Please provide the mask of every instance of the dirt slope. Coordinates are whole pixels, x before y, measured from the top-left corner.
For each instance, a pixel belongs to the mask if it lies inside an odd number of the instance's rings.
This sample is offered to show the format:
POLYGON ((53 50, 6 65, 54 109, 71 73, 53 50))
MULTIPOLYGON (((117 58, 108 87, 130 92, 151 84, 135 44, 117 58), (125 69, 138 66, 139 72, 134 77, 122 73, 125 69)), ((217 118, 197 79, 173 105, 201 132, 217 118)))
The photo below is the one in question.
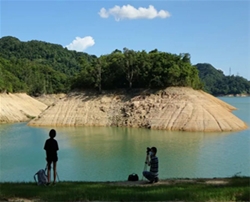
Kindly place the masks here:
POLYGON ((10 94, 3 93, 1 94, 0 95, 0 123, 7 123, 18 122, 29 121, 32 117, 36 117, 37 116, 43 111, 47 108, 47 105, 23 93, 14 94, 8 93, 10 94))
POLYGON ((171 87, 164 90, 155 91, 151 90, 135 90, 128 93, 107 92, 100 95, 88 92, 80 93, 72 93, 58 99, 36 118, 29 122, 29 125, 38 126, 114 126, 137 127, 144 127, 154 129, 192 131, 233 131, 246 129, 247 125, 241 120, 230 112, 236 108, 202 91, 198 91, 188 88, 171 87))

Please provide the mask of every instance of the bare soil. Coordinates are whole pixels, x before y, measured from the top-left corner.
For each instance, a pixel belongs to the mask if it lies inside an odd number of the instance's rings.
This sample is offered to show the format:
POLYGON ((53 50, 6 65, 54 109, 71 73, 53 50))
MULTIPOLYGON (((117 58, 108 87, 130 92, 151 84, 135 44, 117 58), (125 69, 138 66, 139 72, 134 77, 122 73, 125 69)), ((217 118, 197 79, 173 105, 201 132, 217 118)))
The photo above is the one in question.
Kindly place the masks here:
POLYGON ((185 87, 170 87, 162 90, 150 90, 136 89, 129 91, 108 91, 101 94, 89 91, 79 92, 72 92, 68 94, 49 95, 45 95, 38 97, 31 97, 25 94, 0 94, 0 123, 7 123, 29 121, 28 125, 35 126, 107 126, 143 128, 163 130, 182 131, 196 131, 211 132, 232 131, 245 130, 248 126, 231 112, 237 108, 209 94, 204 92, 185 87))
POLYGON ((68 94, 55 102, 36 118, 29 122, 29 126, 107 126, 128 127, 178 131, 199 131, 210 132, 233 131, 243 130, 247 128, 246 124, 231 112, 237 108, 209 94, 204 92, 185 87, 170 87, 162 90, 151 90, 135 89, 128 92, 118 92, 110 91, 99 94, 91 92, 75 92, 68 94))

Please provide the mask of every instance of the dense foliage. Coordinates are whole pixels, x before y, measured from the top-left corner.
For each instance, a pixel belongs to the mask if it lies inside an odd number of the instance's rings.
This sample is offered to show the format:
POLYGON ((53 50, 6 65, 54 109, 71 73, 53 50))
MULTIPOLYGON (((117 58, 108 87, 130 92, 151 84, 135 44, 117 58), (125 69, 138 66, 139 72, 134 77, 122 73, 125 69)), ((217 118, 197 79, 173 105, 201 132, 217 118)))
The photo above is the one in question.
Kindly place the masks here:
POLYGON ((4 37, 0 39, 0 92, 6 91, 9 92, 26 92, 32 95, 38 95, 44 93, 54 93, 67 92, 70 88, 72 78, 81 71, 81 66, 80 61, 83 59, 89 62, 97 57, 91 56, 85 53, 78 53, 75 51, 70 51, 62 47, 62 46, 39 41, 22 42, 13 37, 4 37))
POLYGON ((190 64, 190 54, 181 54, 177 55, 154 50, 148 53, 144 51, 136 51, 125 48, 122 51, 116 50, 109 54, 98 57, 89 55, 85 53, 78 53, 74 51, 70 51, 62 46, 39 41, 22 42, 13 37, 4 37, 0 39, 0 73, 1 78, 0 91, 17 92, 27 92, 32 95, 46 93, 53 93, 66 92, 74 88, 79 89, 95 88, 100 91, 103 89, 126 88, 162 88, 170 86, 189 86, 199 90, 202 86, 199 79, 197 69, 190 64))
POLYGON ((31 95, 38 95, 46 93, 54 93, 67 92, 73 89, 97 89, 101 92, 103 89, 132 88, 165 88, 171 86, 187 86, 196 89, 204 89, 213 95, 224 94, 249 93, 249 81, 241 77, 235 76, 226 77, 220 70, 217 70, 209 64, 198 64, 194 67, 190 61, 190 56, 188 53, 176 54, 161 52, 156 49, 149 52, 143 51, 136 51, 125 48, 122 50, 114 50, 112 53, 98 57, 84 53, 69 50, 59 45, 34 40, 26 42, 22 42, 18 39, 10 36, 0 38, 0 92, 26 92, 31 95))
POLYGON ((110 54, 101 56, 90 63, 85 62, 81 64, 83 68, 74 81, 73 87, 78 88, 96 87, 101 91, 102 89, 125 88, 164 88, 170 86, 189 86, 199 90, 202 86, 202 85, 199 79, 196 67, 192 66, 190 62, 190 58, 189 54, 182 54, 178 55, 157 51, 159 50, 154 50, 148 53, 144 51, 138 51, 138 52, 124 48, 123 51, 117 50, 114 51, 110 54))
POLYGON ((203 83, 204 83, 204 87, 206 91, 214 95, 241 94, 250 94, 250 81, 242 77, 233 75, 227 76, 225 76, 221 70, 219 70, 215 69, 212 65, 206 63, 202 64, 201 65, 200 63, 195 65, 199 71, 199 76, 203 83))

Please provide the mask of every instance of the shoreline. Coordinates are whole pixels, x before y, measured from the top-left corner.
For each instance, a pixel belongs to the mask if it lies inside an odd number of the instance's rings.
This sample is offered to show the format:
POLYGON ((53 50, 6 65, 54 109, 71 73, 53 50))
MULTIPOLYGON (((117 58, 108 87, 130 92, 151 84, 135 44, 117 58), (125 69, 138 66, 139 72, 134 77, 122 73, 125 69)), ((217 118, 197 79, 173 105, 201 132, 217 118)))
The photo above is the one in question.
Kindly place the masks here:
MULTIPOLYGON (((249 178, 249 183, 250 181, 250 176, 242 176, 235 174, 234 176, 230 177, 215 177, 207 178, 209 177, 185 178, 186 177, 180 178, 170 178, 160 179, 159 177, 159 181, 156 183, 150 183, 145 177, 141 178, 137 181, 120 180, 114 181, 71 181, 67 180, 65 181, 57 180, 56 184, 57 183, 80 183, 101 184, 113 185, 126 186, 137 186, 150 185, 148 186, 155 185, 171 185, 181 183, 189 183, 210 184, 227 184, 231 179, 244 178, 249 178)), ((0 185, 3 184, 7 183, 14 184, 20 184, 25 183, 30 184, 37 183, 34 181, 21 182, 17 181, 15 182, 11 181, 7 181, 1 182, 0 180, 0 185)))
POLYGON ((176 131, 223 132, 244 130, 248 128, 247 124, 232 113, 235 107, 203 91, 185 87, 170 87, 168 88, 159 90, 147 89, 134 89, 128 92, 123 90, 117 91, 106 91, 101 94, 91 91, 72 92, 67 94, 48 95, 44 95, 35 98, 24 94, 0 94, 1 103, 0 108, 0 123, 11 123, 29 121, 28 126, 49 126, 53 127, 62 126, 111 126, 133 128, 144 128, 158 130, 176 131))
POLYGON ((229 95, 219 95, 214 97, 250 97, 250 94, 235 94, 237 95, 231 94, 227 94, 229 95))
POLYGON ((28 125, 35 126, 109 126, 135 128, 144 128, 157 130, 178 131, 220 132, 244 130, 248 128, 247 124, 234 115, 232 111, 237 109, 235 107, 203 91, 185 87, 169 87, 169 88, 158 90, 146 89, 134 89, 129 92, 123 91, 106 91, 102 94, 90 92, 73 92, 60 99, 46 110, 37 118, 30 121, 28 125))

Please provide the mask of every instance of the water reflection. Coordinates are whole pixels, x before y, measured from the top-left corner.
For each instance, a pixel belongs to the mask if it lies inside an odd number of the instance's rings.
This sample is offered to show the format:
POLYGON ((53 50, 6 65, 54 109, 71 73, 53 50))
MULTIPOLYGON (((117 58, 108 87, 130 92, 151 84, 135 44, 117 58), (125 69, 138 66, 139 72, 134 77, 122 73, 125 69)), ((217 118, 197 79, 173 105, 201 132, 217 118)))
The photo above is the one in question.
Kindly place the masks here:
MULTIPOLYGON (((158 151, 160 173, 160 178, 207 177, 229 177, 239 172, 245 176, 250 176, 250 129, 238 132, 224 133, 178 132, 125 128, 97 127, 57 127, 57 138, 60 150, 59 151, 58 173, 61 180, 82 181, 107 181, 126 180, 128 175, 135 172, 141 178, 145 160, 147 147, 156 146, 158 151)), ((43 149, 44 143, 47 138, 50 128, 39 128, 26 126, 26 122, 25 123, 9 124, 0 125, 0 170, 0 181, 33 181, 33 176, 37 171, 45 166, 45 152, 43 149)), ((249 119, 248 112, 250 103, 240 103, 237 99, 235 105, 239 110, 233 112, 239 117, 249 124, 249 119)))
POLYGON ((228 173, 224 169, 225 165, 232 166, 233 157, 238 149, 228 151, 228 147, 233 148, 237 142, 231 142, 236 133, 191 133, 183 132, 155 131, 143 129, 115 128, 101 128, 84 127, 80 128, 59 128, 62 137, 67 136, 68 140, 63 142, 64 151, 61 151, 61 159, 71 165, 71 171, 80 174, 75 180, 78 178, 89 181, 96 180, 124 180, 129 173, 135 172, 140 174, 143 171, 146 152, 146 147, 156 146, 158 149, 158 156, 160 160, 160 173, 163 178, 194 177, 215 177, 233 175, 234 171, 230 168, 228 173), (67 154, 65 148, 73 150, 67 154), (231 156, 226 162, 224 158, 229 155, 231 156))

